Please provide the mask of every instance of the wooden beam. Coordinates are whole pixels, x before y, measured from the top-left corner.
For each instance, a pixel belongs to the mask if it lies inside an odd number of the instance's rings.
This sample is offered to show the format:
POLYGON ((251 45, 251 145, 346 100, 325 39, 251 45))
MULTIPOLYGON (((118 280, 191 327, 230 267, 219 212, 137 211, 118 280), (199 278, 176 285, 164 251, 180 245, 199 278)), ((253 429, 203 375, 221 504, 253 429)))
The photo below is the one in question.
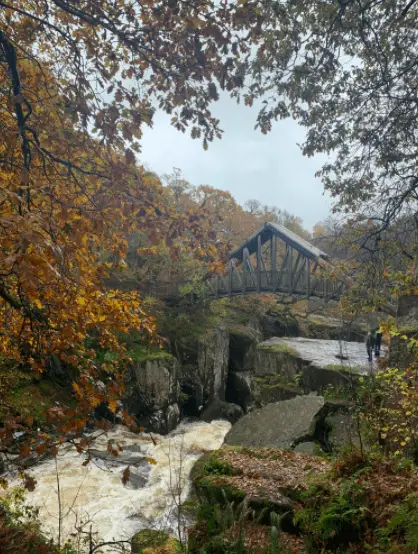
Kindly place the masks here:
POLYGON ((293 283, 293 290, 289 293, 292 294, 294 289, 295 291, 300 278, 300 277, 302 273, 305 268, 305 266, 307 259, 306 260, 305 256, 302 264, 296 276, 296 278, 293 283))
POLYGON ((272 289, 274 292, 275 288, 275 285, 277 269, 276 267, 277 263, 277 238, 275 234, 272 234, 271 239, 271 256, 270 260, 271 266, 270 271, 271 269, 271 283, 272 289))
POLYGON ((250 273, 254 273, 254 268, 252 263, 251 260, 248 248, 245 248, 243 254, 245 258, 247 264, 248 270, 249 268, 250 273))
POLYGON ((287 266, 288 262, 289 250, 287 246, 286 247, 286 252, 284 257, 279 271, 277 280, 274 289, 273 287, 273 292, 276 292, 279 287, 281 283, 282 277, 287 266))
POLYGON ((298 275, 296 274, 302 255, 299 251, 298 253, 294 268, 291 265, 291 276, 289 290, 289 294, 291 295, 296 285, 295 284, 295 277, 298 275))
POLYGON ((247 274, 248 270, 247 259, 248 249, 244 249, 243 254, 243 281, 242 292, 244 295, 246 291, 247 279, 247 274))
POLYGON ((291 247, 287 245, 287 247, 289 247, 289 259, 288 263, 289 279, 289 290, 293 288, 293 263, 292 259, 293 255, 293 251, 292 247, 291 247))
POLYGON ((310 293, 310 261, 308 258, 306 268, 306 298, 309 299, 310 293))
POLYGON ((257 253, 256 251, 257 259, 257 281, 256 285, 258 294, 261 290, 261 266, 262 262, 261 241, 261 233, 257 238, 257 253))

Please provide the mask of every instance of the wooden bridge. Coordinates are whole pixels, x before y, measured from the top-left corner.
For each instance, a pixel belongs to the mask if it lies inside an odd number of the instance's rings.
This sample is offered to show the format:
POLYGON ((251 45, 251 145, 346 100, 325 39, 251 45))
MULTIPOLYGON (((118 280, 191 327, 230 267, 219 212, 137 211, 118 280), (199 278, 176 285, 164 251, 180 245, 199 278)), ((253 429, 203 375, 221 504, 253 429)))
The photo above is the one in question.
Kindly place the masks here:
POLYGON ((325 273, 331 273, 332 267, 329 263, 330 257, 325 253, 280 224, 274 223, 266 223, 254 233, 238 248, 230 253, 227 273, 208 281, 209 294, 218 297, 223 297, 259 293, 279 293, 291 296, 316 297, 328 299, 337 299, 341 296, 348 285, 346 280, 338 280, 325 277, 325 273))
MULTIPOLYGON (((314 297, 329 300, 337 300, 354 284, 351 278, 332 267, 330 256, 288 229, 278 223, 266 223, 250 236, 241 246, 230 253, 228 268, 224 275, 220 275, 206 282, 205 295, 207 299, 253 294, 278 294, 306 298, 314 297)), ((181 295, 180 291, 187 283, 142 283, 132 287, 139 288, 144 293, 159 297, 169 301, 175 301, 181 295)), ((395 317, 397 313, 397 300, 388 290, 385 294, 387 301, 379 309, 395 317)), ((359 289, 366 297, 369 292, 365 289, 359 289)))

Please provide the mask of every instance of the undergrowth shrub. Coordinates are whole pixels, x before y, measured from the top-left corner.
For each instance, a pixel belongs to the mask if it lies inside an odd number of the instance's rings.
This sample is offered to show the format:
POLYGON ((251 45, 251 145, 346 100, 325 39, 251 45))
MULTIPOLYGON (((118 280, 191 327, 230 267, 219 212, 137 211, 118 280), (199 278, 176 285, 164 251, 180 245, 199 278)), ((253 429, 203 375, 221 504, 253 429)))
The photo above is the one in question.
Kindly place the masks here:
POLYGON ((352 475, 350 479, 342 481, 339 487, 315 484, 310 487, 307 491, 302 493, 300 498, 304 507, 296 511, 294 519, 296 524, 307 535, 311 550, 320 552, 322 548, 332 549, 359 540, 370 519, 370 515, 362 486, 357 482, 359 474, 367 469, 363 469, 352 475))
POLYGON ((414 554, 418 553, 418 493, 413 493, 407 497, 403 503, 398 507, 386 526, 378 532, 378 536, 380 537, 379 546, 382 552, 389 554, 414 554), (399 545, 400 540, 403 544, 399 545))

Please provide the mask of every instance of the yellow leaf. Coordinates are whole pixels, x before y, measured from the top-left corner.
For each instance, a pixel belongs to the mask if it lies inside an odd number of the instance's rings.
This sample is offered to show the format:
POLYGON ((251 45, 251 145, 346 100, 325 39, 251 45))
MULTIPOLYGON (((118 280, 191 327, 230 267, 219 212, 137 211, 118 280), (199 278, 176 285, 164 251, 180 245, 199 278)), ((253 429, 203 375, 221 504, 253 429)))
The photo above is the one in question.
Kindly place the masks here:
POLYGON ((109 408, 112 413, 116 413, 117 407, 117 401, 114 399, 112 399, 108 401, 109 408))
POLYGON ((84 306, 86 303, 86 299, 83 297, 77 297, 76 301, 78 305, 84 306))
POLYGON ((156 465, 157 463, 157 462, 154 458, 148 457, 146 458, 149 463, 153 465, 156 465))

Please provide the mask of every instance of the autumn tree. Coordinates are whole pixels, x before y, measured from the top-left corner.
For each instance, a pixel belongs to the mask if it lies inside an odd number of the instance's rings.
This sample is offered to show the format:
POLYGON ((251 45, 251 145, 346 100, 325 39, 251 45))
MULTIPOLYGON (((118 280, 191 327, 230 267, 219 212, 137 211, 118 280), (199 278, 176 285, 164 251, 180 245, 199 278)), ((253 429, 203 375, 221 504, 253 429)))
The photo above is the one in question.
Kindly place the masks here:
MULTIPOLYGON (((245 46, 239 35, 233 36, 228 11, 203 1, 193 4, 114 1, 75 2, 62 0, 0 2, 0 93, 2 97, 0 151, 0 310, 1 356, 15 360, 24 370, 42 373, 54 355, 78 377, 73 389, 78 402, 76 410, 53 409, 48 416, 61 433, 83 430, 91 410, 105 401, 113 413, 124 384, 117 365, 106 361, 108 378, 99 373, 95 355, 87 339, 93 335, 99 347, 118 352, 123 360, 124 349, 117 336, 131 328, 155 339, 155 322, 145 314, 138 292, 106 289, 104 283, 110 275, 125 268, 129 237, 138 230, 148 232, 150 242, 176 248, 176 242, 204 253, 205 239, 198 214, 173 211, 166 190, 156 178, 134 164, 143 125, 151 123, 156 106, 173 115, 173 123, 180 131, 189 126, 192 135, 205 143, 220 134, 218 122, 210 113, 208 105, 218 97, 217 86, 232 88, 237 84, 237 64, 226 55, 233 48, 235 57, 245 46)), ((13 447, 13 433, 17 430, 29 431, 34 418, 23 419, 10 408, 0 439, 3 452, 13 447)), ((36 441, 40 453, 53 442, 50 435, 36 441)), ((25 457, 30 449, 26 443, 21 453, 25 457)))

